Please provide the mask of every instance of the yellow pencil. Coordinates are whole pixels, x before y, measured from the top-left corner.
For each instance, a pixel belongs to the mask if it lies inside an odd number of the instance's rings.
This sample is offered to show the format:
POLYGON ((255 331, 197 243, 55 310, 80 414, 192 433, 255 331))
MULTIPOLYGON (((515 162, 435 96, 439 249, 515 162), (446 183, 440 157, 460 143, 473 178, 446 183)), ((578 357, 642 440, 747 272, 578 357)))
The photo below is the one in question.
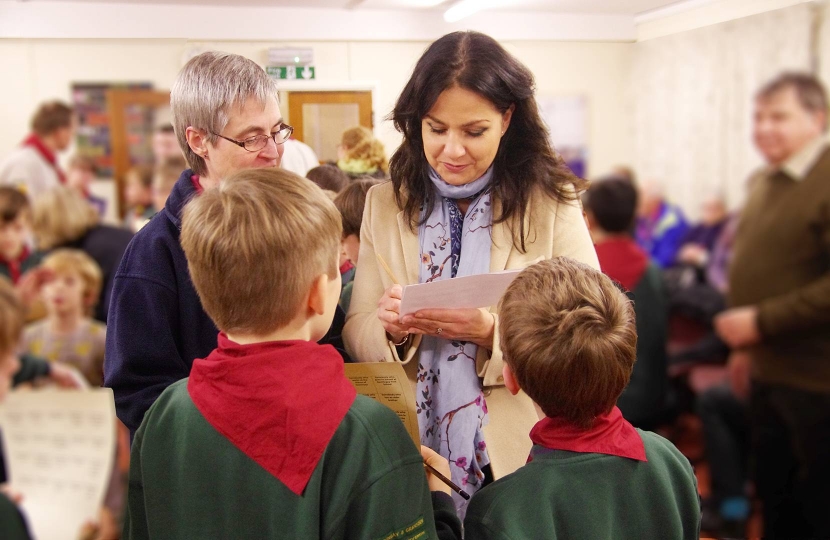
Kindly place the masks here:
POLYGON ((401 282, 397 279, 392 271, 382 256, 378 253, 376 255, 379 262, 393 282, 395 284, 400 284, 401 282))

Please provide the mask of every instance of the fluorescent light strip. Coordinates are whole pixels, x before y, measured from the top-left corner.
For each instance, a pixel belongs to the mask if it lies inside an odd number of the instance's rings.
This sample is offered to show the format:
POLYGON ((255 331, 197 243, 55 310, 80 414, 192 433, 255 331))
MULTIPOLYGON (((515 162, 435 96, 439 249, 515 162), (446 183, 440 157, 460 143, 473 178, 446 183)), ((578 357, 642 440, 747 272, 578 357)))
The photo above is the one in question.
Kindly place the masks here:
POLYGON ((486 8, 491 7, 492 3, 484 0, 462 0, 455 4, 446 11, 444 15, 445 21, 451 23, 456 22, 486 8))

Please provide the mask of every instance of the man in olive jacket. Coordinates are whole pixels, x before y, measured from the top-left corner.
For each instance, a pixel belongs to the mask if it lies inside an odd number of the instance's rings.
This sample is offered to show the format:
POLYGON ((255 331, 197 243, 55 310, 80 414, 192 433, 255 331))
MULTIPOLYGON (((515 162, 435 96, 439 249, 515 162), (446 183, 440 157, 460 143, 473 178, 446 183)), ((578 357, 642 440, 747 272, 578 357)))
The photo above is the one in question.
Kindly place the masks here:
POLYGON ((732 308, 715 320, 718 333, 734 349, 729 363, 731 382, 737 395, 750 395, 752 434, 756 487, 764 508, 764 537, 769 538, 830 538, 830 394, 830 162, 830 150, 825 139, 828 105, 825 91, 815 76, 791 73, 780 76, 757 93, 754 134, 755 144, 768 163, 751 178, 750 191, 735 241, 730 277, 729 303, 732 308))

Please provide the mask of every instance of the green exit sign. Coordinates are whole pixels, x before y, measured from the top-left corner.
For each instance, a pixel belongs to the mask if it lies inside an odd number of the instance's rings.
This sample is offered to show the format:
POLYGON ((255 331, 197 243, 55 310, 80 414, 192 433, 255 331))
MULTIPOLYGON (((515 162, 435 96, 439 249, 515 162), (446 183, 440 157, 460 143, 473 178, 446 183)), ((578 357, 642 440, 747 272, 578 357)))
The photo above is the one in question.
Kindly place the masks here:
POLYGON ((275 79, 288 80, 310 80, 315 79, 315 67, 311 66, 269 66, 265 69, 268 75, 275 79))

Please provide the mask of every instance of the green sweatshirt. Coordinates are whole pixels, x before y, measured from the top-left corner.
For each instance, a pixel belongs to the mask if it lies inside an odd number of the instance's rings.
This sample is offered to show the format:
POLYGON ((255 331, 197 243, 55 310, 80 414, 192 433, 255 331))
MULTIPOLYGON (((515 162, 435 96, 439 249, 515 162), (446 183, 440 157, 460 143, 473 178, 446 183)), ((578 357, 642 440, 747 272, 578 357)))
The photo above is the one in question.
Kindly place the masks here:
MULTIPOLYGON (((420 455, 395 412, 368 398, 358 395, 327 447, 302 495, 297 496, 276 478, 243 453, 209 424, 194 405, 187 391, 187 378, 169 386, 148 411, 135 437, 132 448, 128 502, 123 538, 128 539, 317 539, 417 540, 437 538, 431 498, 420 455)), ((438 497, 436 502, 452 509, 450 497, 438 497)))
POLYGON ((29 540, 30 538, 25 521, 15 504, 4 495, 0 493, 0 537, 4 540, 29 540))
POLYGON ((476 540, 532 540, 578 540, 623 539, 697 540, 699 536, 700 508, 695 476, 687 459, 668 441, 654 433, 637 430, 643 440, 648 461, 644 462, 603 454, 549 450, 535 446, 533 461, 511 474, 482 489, 472 499, 464 521, 466 538, 476 540))
POLYGON ((21 367, 13 377, 12 385, 15 386, 27 382, 31 382, 38 378, 49 376, 51 369, 49 362, 45 360, 29 354, 24 354, 19 357, 21 367))

